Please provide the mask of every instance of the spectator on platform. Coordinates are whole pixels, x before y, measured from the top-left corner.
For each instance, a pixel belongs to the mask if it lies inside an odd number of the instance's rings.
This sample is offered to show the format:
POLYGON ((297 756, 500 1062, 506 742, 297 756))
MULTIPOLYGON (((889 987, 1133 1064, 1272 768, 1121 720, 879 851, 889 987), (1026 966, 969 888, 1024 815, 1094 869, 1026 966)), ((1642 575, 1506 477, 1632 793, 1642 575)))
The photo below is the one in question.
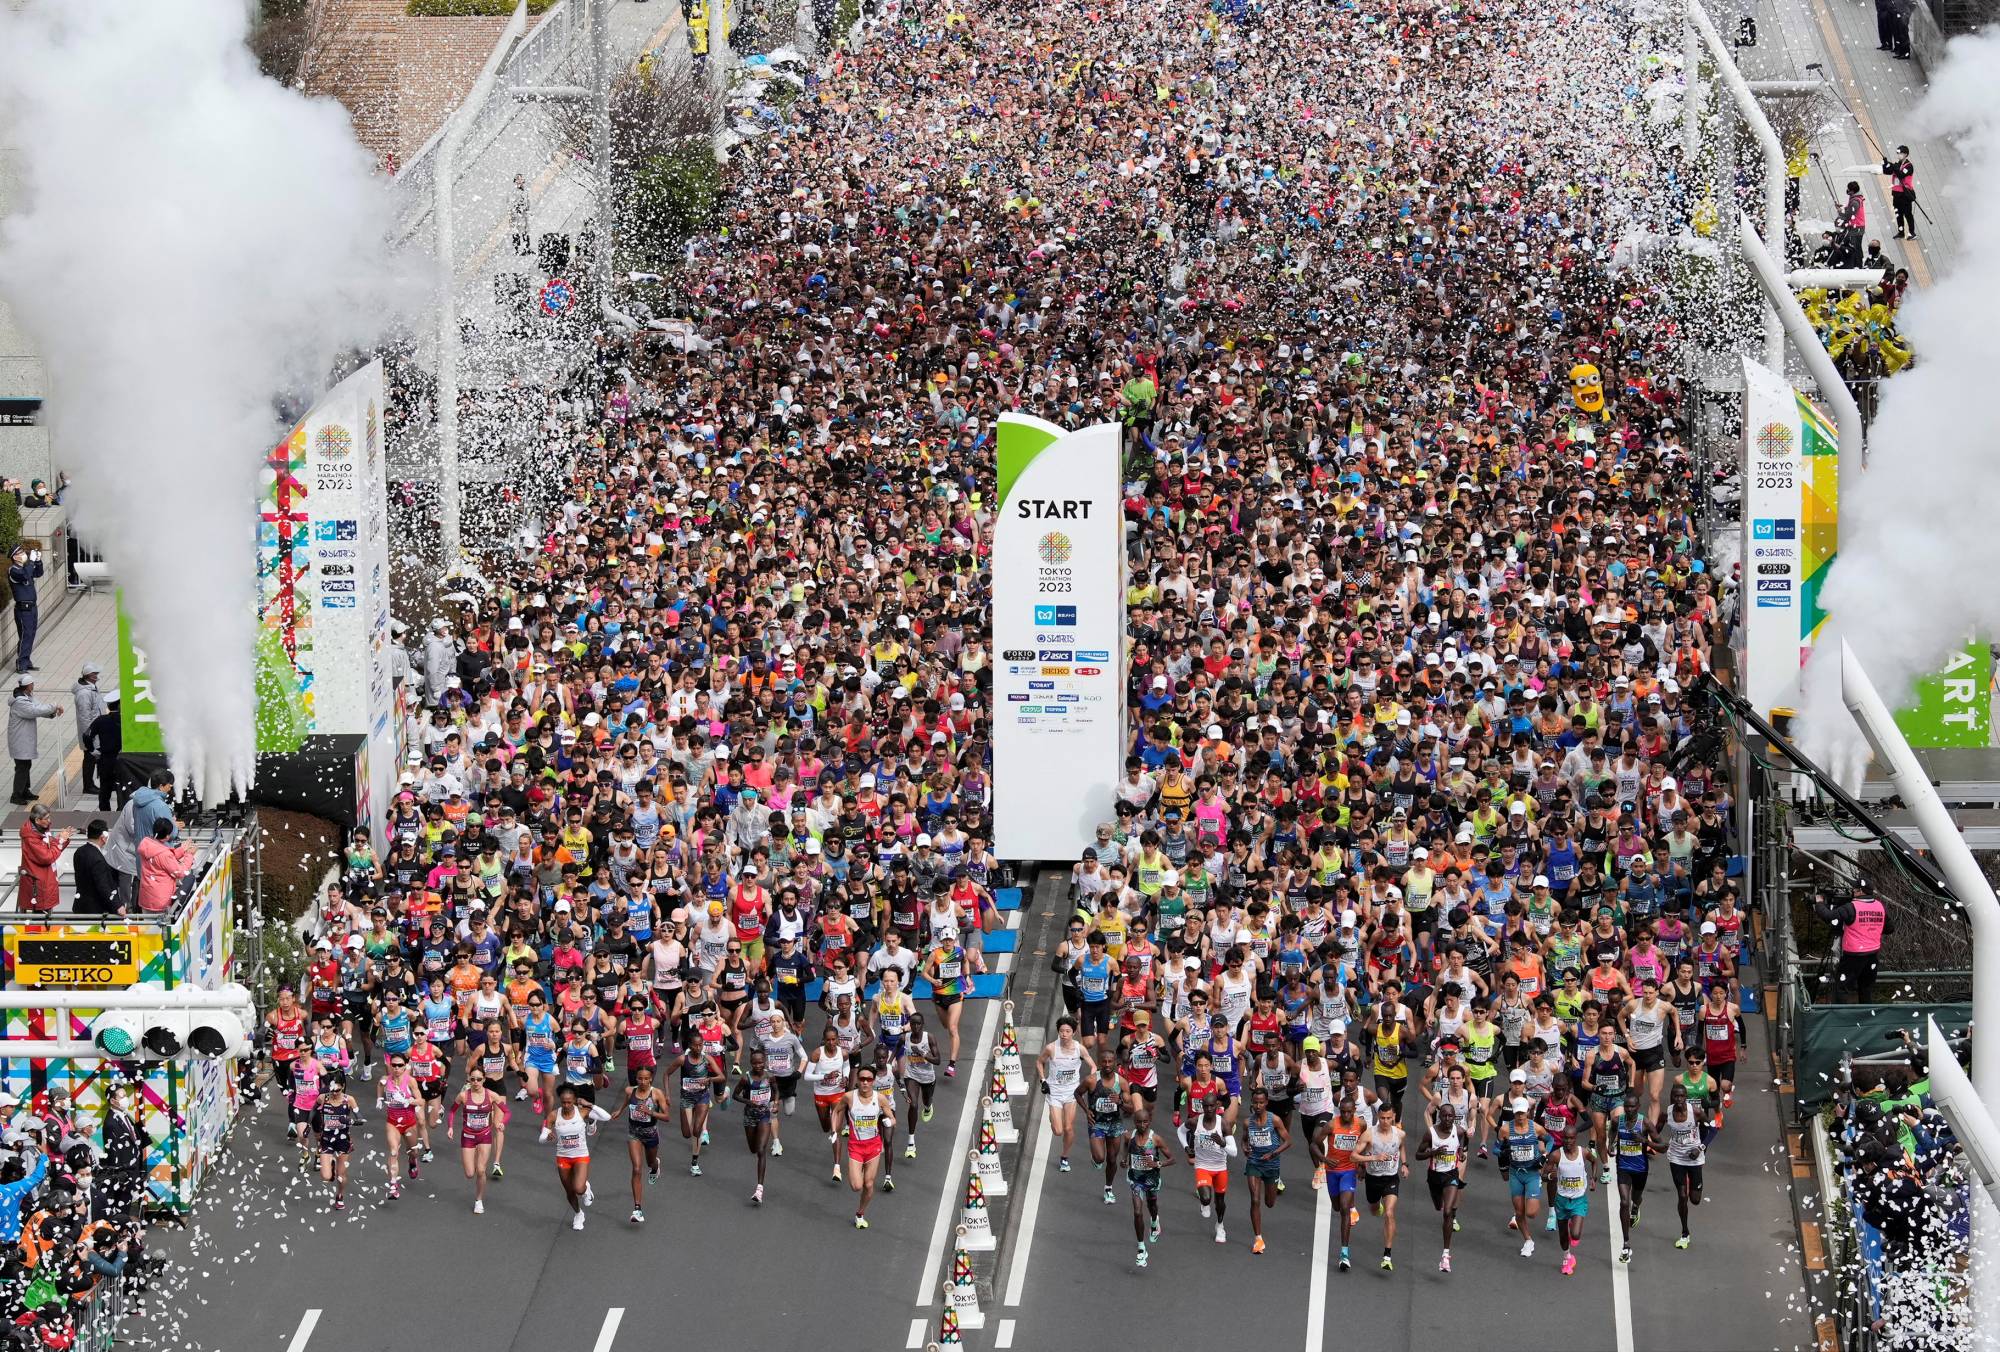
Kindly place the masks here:
POLYGON ((151 838, 156 821, 163 819, 173 822, 171 798, 175 780, 170 770, 158 769, 150 774, 148 785, 139 789, 119 814, 107 840, 105 850, 106 858, 120 875, 119 894, 120 909, 129 910, 135 905, 140 871, 139 842, 151 838))
POLYGON ((92 725, 105 711, 106 699, 98 684, 102 669, 96 662, 85 662, 72 689, 78 742, 83 751, 82 774, 82 789, 85 794, 95 792, 99 764, 93 751, 90 736, 92 725))
POLYGON ((32 676, 22 676, 18 681, 9 709, 8 732, 9 753, 14 763, 14 782, 10 802, 22 806, 33 799, 30 782, 33 763, 38 753, 37 720, 59 717, 64 711, 62 707, 36 699, 32 676))
POLYGON ((93 818, 86 827, 86 843, 77 849, 73 862, 76 891, 74 908, 77 913, 87 915, 106 915, 123 913, 118 898, 118 874, 107 859, 103 848, 108 835, 108 823, 101 818, 93 818))
POLYGON ((138 850, 140 865, 138 892, 138 904, 141 911, 152 914, 164 912, 171 908, 180 880, 194 867, 195 855, 191 846, 185 843, 173 844, 174 824, 169 816, 153 820, 152 834, 140 840, 138 850))
POLYGON ((53 829, 51 812, 44 804, 36 803, 30 810, 28 819, 21 829, 20 906, 25 911, 44 913, 54 911, 60 904, 60 887, 55 867, 71 839, 70 832, 53 829))

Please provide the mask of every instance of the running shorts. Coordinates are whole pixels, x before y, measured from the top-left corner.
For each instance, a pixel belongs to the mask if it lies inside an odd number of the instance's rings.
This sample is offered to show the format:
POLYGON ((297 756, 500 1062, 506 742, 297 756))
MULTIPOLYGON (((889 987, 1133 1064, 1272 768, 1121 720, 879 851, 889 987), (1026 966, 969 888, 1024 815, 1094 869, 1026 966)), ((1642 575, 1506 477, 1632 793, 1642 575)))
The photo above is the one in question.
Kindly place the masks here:
POLYGON ((1507 1170, 1510 1197, 1537 1200, 1543 1195, 1543 1179, 1539 1170, 1532 1168, 1519 1168, 1507 1170))
POLYGON ((1195 1185, 1197 1189, 1206 1188, 1216 1194, 1226 1194, 1228 1187, 1228 1178, 1226 1169, 1212 1170, 1197 1168, 1195 1172, 1195 1185))
POLYGON ((1400 1174, 1381 1175, 1365 1174, 1364 1179, 1366 1198, 1371 1205, 1378 1204, 1385 1198, 1400 1195, 1400 1174))

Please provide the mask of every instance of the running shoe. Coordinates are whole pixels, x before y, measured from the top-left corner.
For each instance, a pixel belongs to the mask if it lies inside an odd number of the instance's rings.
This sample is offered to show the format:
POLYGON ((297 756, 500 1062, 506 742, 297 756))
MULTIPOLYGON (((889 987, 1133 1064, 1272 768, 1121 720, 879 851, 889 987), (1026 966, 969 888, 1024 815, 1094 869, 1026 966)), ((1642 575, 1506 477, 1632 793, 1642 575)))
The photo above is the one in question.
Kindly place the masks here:
POLYGON ((1576 1259, 1574 1253, 1566 1253, 1560 1269, 1562 1275, 1573 1275, 1576 1269, 1576 1259))
POLYGON ((927 1123, 931 1122, 934 1117, 935 1111, 934 1106, 926 1105, 922 1110, 920 1117, 922 1122, 927 1123))
POLYGON ((1148 1264, 1148 1253, 1147 1246, 1142 1243, 1137 1246, 1135 1265, 1140 1268, 1145 1268, 1148 1264))
POLYGON ((1209 1219, 1213 1211, 1209 1203, 1202 1203, 1200 1207, 1200 1213, 1203 1219, 1209 1219))
POLYGON ((1286 1185, 1282 1179, 1276 1180, 1276 1191, 1279 1195, 1283 1195, 1286 1190, 1286 1185))
POLYGON ((629 1221, 634 1224, 640 1224, 644 1222, 644 1218, 643 1211, 638 1208, 634 1208, 629 1217, 629 1221))
POLYGON ((659 1170, 656 1166, 648 1169, 648 1182, 657 1184, 659 1180, 659 1170))
POLYGON ((1632 1257, 1632 1251, 1628 1244, 1622 1247, 1619 1256, 1619 1262, 1622 1264, 1629 1264, 1632 1257))
POLYGON ((787 1098, 784 1102, 784 1111, 785 1115, 789 1116, 794 1114, 796 1103, 796 1098, 787 1098))
POLYGON ((691 1161, 689 1167, 688 1172, 691 1177, 700 1177, 702 1174, 702 1170, 698 1161, 691 1161))
POLYGON ((1685 1250, 1689 1248, 1691 1244, 1691 1236, 1684 1234, 1675 1241, 1674 1246, 1676 1249, 1685 1250))
POLYGON ((1520 1230, 1519 1217, 1510 1216, 1507 1227, 1509 1230, 1516 1231, 1520 1230))
POLYGON ((287 1138, 295 1140, 299 1137, 300 1129, 297 1123, 288 1124, 287 1131, 287 1138))
POLYGON ((906 1144, 904 1155, 905 1159, 915 1159, 917 1156, 917 1148, 915 1142, 912 1141, 906 1144))
POLYGON ((1639 1224, 1642 1210, 1641 1206, 1635 1204, 1632 1214, 1632 1223, 1635 1227, 1639 1224))
POLYGON ((1533 1256, 1536 1247, 1535 1241, 1531 1238, 1525 1240, 1520 1250, 1520 1255, 1525 1258, 1533 1256))
POLYGON ((854 1219, 854 1227, 857 1229, 865 1229, 869 1228, 869 1223, 865 1217, 857 1214, 854 1219))
POLYGON ((1325 1176, 1326 1172, 1324 1166, 1316 1166, 1312 1177, 1312 1187, 1316 1190, 1323 1188, 1325 1183, 1325 1176))
POLYGON ((1156 1243, 1160 1241, 1162 1233, 1162 1227, 1159 1219, 1155 1218, 1151 1222, 1149 1236, 1151 1242, 1156 1243))
POLYGON ((710 1144, 710 1134, 705 1127, 701 1133, 700 1142, 704 1147, 710 1144))
POLYGON ((1215 1242, 1218 1244, 1227 1244, 1226 1228, 1223 1224, 1218 1223, 1215 1232, 1215 1242))
POLYGON ((418 1160, 416 1156, 412 1155, 409 1162, 409 1177, 414 1180, 419 1179, 421 1175, 418 1165, 418 1160))
POLYGON ((526 1088, 519 1089, 514 1097, 516 1102, 523 1102, 528 1100, 529 1094, 526 1088))
POLYGON ((423 1162, 428 1163, 433 1161, 433 1152, 431 1148, 426 1147, 421 1151, 423 1162))
POLYGON ((883 1181, 883 1189, 886 1193, 895 1191, 896 1185, 892 1174, 884 1172, 883 1181))
POLYGON ((1112 1187, 1108 1186, 1103 1189, 1103 1200, 1106 1205, 1111 1205, 1115 1203, 1115 1195, 1112 1187))
POLYGON ((372 1081, 372 1062, 364 1063, 361 1069, 361 1079, 365 1082, 372 1081))
POLYGON ((584 1213, 579 1211, 573 1215, 572 1228, 575 1231, 580 1231, 585 1228, 586 1220, 584 1213))
POLYGON ((1439 1271, 1447 1274, 1451 1272, 1451 1261, 1449 1251, 1443 1251, 1441 1255, 1439 1263, 1439 1271))
POLYGON ((1478 1159, 1483 1160, 1488 1159, 1490 1155, 1488 1147, 1483 1143, 1478 1150, 1478 1159))
POLYGON ((476 1199, 472 1209, 474 1214, 484 1214, 484 1205, 482 1199, 476 1199))
POLYGON ((1385 1253, 1380 1262, 1380 1269, 1384 1271, 1394 1271, 1393 1259, 1391 1255, 1385 1253))
POLYGON ((587 1207, 594 1204, 594 1189, 591 1185, 587 1183, 583 1199, 583 1204, 587 1207))
POLYGON ((836 1165, 831 1174, 831 1183, 838 1184, 841 1180, 841 1172, 837 1165, 836 1165))
POLYGON ((504 1178, 504 1170, 497 1163, 491 1167, 490 1174, 490 1179, 497 1180, 504 1178))
POLYGON ((1544 1230, 1548 1232, 1553 1232, 1557 1229, 1556 1222, 1556 1218, 1552 1210, 1546 1217, 1544 1230))
POLYGON ((784 1152, 782 1140, 774 1136, 771 1143, 770 1152, 771 1157, 775 1158, 783 1156, 784 1152))
POLYGON ((1253 1254, 1261 1254, 1265 1252, 1266 1246, 1265 1240, 1262 1235, 1258 1235, 1253 1238, 1251 1249, 1253 1254))
POLYGON ((1601 1171, 1600 1184, 1608 1184, 1612 1181, 1613 1173, 1613 1169, 1609 1166, 1607 1166, 1601 1171))
POLYGON ((1339 1256, 1338 1265, 1339 1270, 1343 1272, 1350 1270, 1351 1266, 1351 1259, 1348 1247, 1342 1246, 1339 1256))
POLYGON ((1452 1221, 1452 1229, 1453 1233, 1460 1233, 1462 1228, 1459 1220, 1455 1214, 1452 1221))
POLYGON ((957 1074, 955 1060, 947 1064, 946 1071, 947 1078, 955 1078, 957 1074))
POLYGON ((1358 1207, 1350 1206, 1349 1211, 1349 1221, 1350 1227, 1359 1223, 1360 1215, 1358 1207))
POLYGON ((391 1182, 389 1189, 389 1197, 393 1200, 400 1197, 400 1184, 397 1182, 391 1182))
POLYGON ((1066 1173, 1071 1172, 1071 1162, 1067 1156, 1060 1157, 1058 1166, 1059 1172, 1066 1173))
POLYGON ((751 1199, 754 1205, 762 1205, 764 1198, 764 1185, 758 1184, 754 1189, 751 1199))

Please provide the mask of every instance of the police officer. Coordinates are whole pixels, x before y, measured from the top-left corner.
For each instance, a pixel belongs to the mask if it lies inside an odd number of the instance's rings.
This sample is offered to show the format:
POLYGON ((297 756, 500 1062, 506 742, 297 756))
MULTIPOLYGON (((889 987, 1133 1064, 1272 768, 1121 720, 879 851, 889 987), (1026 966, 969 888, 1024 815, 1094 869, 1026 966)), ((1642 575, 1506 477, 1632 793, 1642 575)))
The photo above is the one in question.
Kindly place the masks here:
POLYGON ((1830 893, 1816 894, 1813 905, 1817 916, 1838 929, 1841 955, 1839 965, 1841 979, 1857 1003, 1872 1003, 1882 941, 1892 926, 1883 902, 1873 896, 1855 896, 1849 888, 1830 893))
POLYGON ((14 616, 18 640, 16 672, 32 672, 37 670, 32 661, 32 652, 39 620, 36 580, 45 574, 41 551, 24 542, 16 544, 12 552, 8 578, 14 602, 14 616))

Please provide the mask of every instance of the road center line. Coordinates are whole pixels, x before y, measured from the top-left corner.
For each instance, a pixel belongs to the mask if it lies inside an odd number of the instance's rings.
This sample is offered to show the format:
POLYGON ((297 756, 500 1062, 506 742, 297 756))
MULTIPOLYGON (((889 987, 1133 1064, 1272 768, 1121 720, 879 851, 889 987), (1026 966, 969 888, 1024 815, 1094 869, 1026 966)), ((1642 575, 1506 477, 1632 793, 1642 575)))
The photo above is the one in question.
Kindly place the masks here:
POLYGON ((609 1352, 621 1324, 625 1311, 624 1307, 609 1307, 606 1318, 595 1343, 594 1352, 609 1352))
POLYGON ((287 1352, 303 1352, 322 1314, 321 1309, 313 1308, 306 1310, 297 1329, 288 1345, 287 1352))
POLYGON ((1328 1278, 1327 1268, 1333 1224, 1333 1207, 1331 1199, 1331 1179, 1318 1189, 1314 1212, 1314 1228, 1308 1296, 1308 1317, 1304 1352, 1323 1352, 1328 1278))
POLYGON ((1614 1169, 1613 1184, 1607 1185, 1608 1215, 1605 1227, 1608 1239, 1612 1274, 1613 1308, 1616 1352, 1634 1352, 1628 1265, 1619 1261, 1622 1244, 1621 1210, 1614 1169))
POLYGON ((1038 1114, 1031 1113, 1030 1120, 1022 1129, 1033 1133, 1034 1140, 1025 1201, 1008 1279, 1004 1303, 1012 1308, 1022 1303, 1042 1193, 1047 1172, 1050 1144, 1053 1134, 1038 1114))
MULTIPOLYGON (((913 1302, 918 1306, 929 1306, 938 1299, 941 1265, 956 1222, 958 1183, 966 1164, 986 1084, 987 1067, 991 1057, 1002 999, 989 997, 981 1020, 968 1073, 964 1081, 964 1100, 952 1151, 941 1188, 930 1244, 913 1302)), ((995 965, 1000 969, 1010 965, 1002 962, 995 965)))

